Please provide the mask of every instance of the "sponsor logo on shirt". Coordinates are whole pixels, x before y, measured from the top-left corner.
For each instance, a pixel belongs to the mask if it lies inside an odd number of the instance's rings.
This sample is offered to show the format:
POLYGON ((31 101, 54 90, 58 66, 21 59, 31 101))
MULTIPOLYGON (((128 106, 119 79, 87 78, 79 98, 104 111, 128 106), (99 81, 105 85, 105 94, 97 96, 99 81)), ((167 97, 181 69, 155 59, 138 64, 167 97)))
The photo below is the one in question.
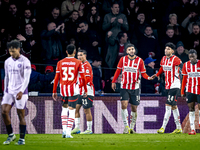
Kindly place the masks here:
POLYGON ((131 72, 136 73, 137 72, 137 68, 129 67, 124 67, 124 71, 127 72, 131 72))
POLYGON ((200 72, 190 72, 188 73, 189 77, 200 77, 200 72))
POLYGON ((166 71, 171 71, 172 69, 172 67, 170 66, 163 65, 163 70, 166 71))

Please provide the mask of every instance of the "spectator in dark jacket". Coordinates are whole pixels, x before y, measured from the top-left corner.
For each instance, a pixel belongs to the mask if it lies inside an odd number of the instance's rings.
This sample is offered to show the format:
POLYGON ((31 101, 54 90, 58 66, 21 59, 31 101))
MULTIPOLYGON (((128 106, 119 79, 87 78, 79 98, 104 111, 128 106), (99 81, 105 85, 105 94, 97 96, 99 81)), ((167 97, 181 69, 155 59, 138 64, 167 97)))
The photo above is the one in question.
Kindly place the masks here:
POLYGON ((59 59, 63 58, 63 44, 65 40, 66 34, 65 36, 64 27, 64 23, 60 25, 57 28, 55 23, 52 22, 48 24, 47 29, 48 30, 43 30, 41 34, 41 42, 43 50, 42 55, 43 60, 44 58, 45 63, 50 64, 57 64, 58 60, 61 60, 59 59))
POLYGON ((181 59, 182 63, 184 63, 188 61, 189 60, 188 55, 188 50, 184 49, 184 45, 183 45, 182 41, 180 41, 177 43, 177 47, 176 45, 177 49, 175 55, 181 59))
POLYGON ((91 67, 92 65, 93 75, 93 80, 95 91, 95 93, 100 93, 98 92, 102 91, 102 82, 101 84, 102 78, 101 63, 102 61, 100 57, 95 57, 93 60, 92 64, 91 67))
POLYGON ((54 78, 55 74, 51 76, 48 76, 40 73, 36 71, 36 66, 32 64, 31 66, 32 70, 30 78, 29 86, 28 87, 29 91, 41 91, 45 88, 45 84, 43 83, 48 82, 50 83, 54 78))
MULTIPOLYGON (((158 79, 157 78, 153 80, 146 80, 143 78, 142 77, 141 84, 141 92, 144 93, 155 93, 155 86, 154 86, 158 81, 158 79)), ((144 62, 146 67, 146 73, 150 76, 154 75, 155 73, 155 72, 154 68, 156 59, 151 59, 153 58, 149 57, 147 58, 146 58, 144 62)))
POLYGON ((86 21, 82 21, 79 23, 79 27, 77 29, 77 35, 78 47, 87 51, 87 58, 88 60, 92 60, 94 57, 98 57, 99 55, 98 47, 100 46, 100 41, 101 43, 99 36, 95 30, 90 30, 87 22, 86 21))

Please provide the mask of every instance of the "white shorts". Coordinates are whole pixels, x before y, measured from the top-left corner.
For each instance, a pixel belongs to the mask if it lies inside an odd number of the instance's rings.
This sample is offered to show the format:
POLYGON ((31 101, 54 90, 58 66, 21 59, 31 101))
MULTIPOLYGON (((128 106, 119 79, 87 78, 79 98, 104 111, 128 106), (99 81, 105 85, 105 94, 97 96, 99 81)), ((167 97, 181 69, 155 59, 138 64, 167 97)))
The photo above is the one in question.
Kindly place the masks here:
POLYGON ((19 100, 16 99, 16 95, 8 94, 9 93, 4 93, 3 99, 2 100, 1 105, 6 104, 8 104, 12 106, 15 104, 15 107, 18 109, 25 109, 25 106, 28 99, 28 94, 23 94, 21 99, 19 100))

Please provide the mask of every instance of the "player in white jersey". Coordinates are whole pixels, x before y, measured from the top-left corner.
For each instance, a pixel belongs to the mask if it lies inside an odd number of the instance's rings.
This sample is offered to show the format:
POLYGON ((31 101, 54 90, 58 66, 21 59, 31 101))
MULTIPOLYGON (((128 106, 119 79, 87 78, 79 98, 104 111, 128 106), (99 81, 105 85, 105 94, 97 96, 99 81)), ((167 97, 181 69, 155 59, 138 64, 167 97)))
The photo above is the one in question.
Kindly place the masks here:
POLYGON ((79 50, 77 54, 78 59, 82 61, 86 79, 88 95, 87 97, 83 97, 84 92, 84 88, 81 86, 82 82, 81 76, 80 78, 79 76, 79 80, 80 94, 79 99, 78 99, 76 104, 75 119, 75 127, 72 131, 71 133, 74 134, 92 134, 92 118, 91 109, 89 108, 93 107, 93 101, 95 89, 94 90, 93 79, 93 75, 92 68, 90 64, 87 60, 86 58, 87 52, 84 50, 79 50), (87 124, 87 128, 84 132, 80 132, 80 113, 79 113, 81 106, 83 106, 85 115, 86 115, 87 124))
POLYGON ((4 145, 8 145, 13 141, 17 138, 16 137, 13 132, 13 130, 11 124, 11 120, 9 114, 10 111, 14 103, 17 109, 17 113, 20 121, 20 138, 16 144, 17 145, 22 145, 26 144, 24 139, 26 130, 25 113, 25 106, 28 99, 28 84, 30 79, 31 69, 31 64, 29 60, 24 56, 20 54, 20 42, 16 40, 13 40, 7 44, 8 49, 11 56, 6 60, 4 64, 5 72, 5 76, 4 85, 5 89, 4 90, 4 94, 1 105, 2 105, 2 112, 3 120, 6 126, 6 127, 8 135, 7 141, 3 142, 4 145))

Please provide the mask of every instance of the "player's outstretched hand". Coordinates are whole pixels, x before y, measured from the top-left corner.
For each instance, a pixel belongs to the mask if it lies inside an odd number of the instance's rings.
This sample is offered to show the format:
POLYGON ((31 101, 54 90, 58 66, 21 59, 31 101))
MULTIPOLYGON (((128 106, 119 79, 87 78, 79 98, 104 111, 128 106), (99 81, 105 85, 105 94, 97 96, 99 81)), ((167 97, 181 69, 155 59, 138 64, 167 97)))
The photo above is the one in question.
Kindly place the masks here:
POLYGON ((57 101, 57 93, 53 93, 52 96, 52 98, 55 100, 53 101, 57 101))
POLYGON ((112 83, 111 88, 112 86, 113 91, 115 91, 116 87, 116 83, 112 83))
POLYGON ((20 92, 16 95, 16 99, 19 100, 22 98, 23 93, 21 92, 20 92))
POLYGON ((148 80, 153 80, 155 78, 151 77, 148 77, 148 80))
POLYGON ((157 78, 156 74, 155 74, 150 77, 154 79, 156 76, 157 78))

